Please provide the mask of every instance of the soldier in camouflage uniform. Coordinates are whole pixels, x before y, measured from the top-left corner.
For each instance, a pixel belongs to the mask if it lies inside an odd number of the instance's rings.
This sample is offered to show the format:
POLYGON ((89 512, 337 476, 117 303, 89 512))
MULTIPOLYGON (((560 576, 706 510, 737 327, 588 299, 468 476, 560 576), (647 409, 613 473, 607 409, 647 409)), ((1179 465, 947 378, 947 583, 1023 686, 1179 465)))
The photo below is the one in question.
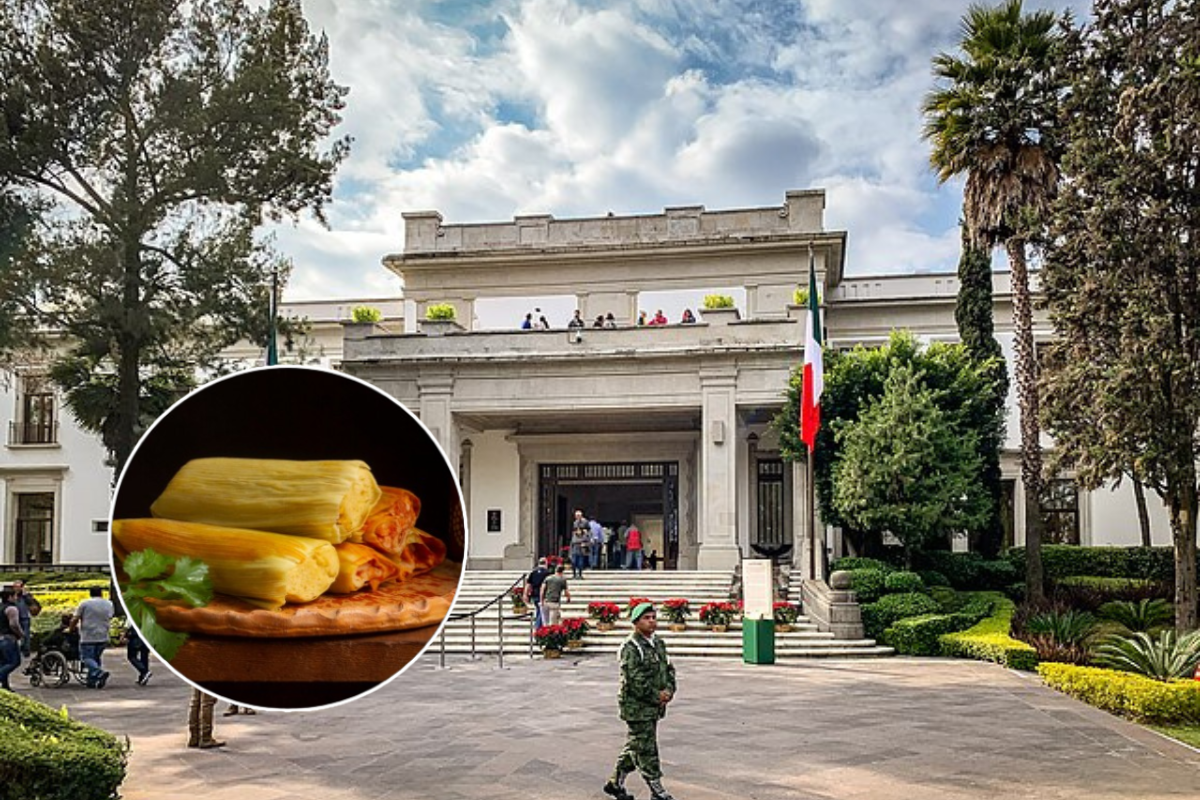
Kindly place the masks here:
POLYGON ((652 603, 640 603, 630 614, 635 629, 620 648, 621 681, 619 696, 620 716, 628 726, 628 738, 619 756, 612 776, 603 788, 604 792, 617 800, 636 800, 624 785, 625 778, 636 768, 650 787, 652 800, 674 800, 662 785, 656 733, 657 721, 665 716, 667 704, 672 700, 676 690, 675 671, 667 656, 664 642, 654 635, 657 625, 655 609, 652 603))

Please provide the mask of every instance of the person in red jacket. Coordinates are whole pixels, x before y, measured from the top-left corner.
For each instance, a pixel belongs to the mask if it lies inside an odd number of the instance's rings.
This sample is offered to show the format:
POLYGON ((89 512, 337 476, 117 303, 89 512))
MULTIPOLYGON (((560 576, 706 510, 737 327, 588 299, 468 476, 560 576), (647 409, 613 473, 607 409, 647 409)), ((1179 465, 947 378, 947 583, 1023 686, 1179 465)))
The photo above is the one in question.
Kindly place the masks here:
POLYGON ((631 524, 627 532, 626 545, 626 555, 625 568, 640 570, 643 568, 643 546, 642 535, 635 523, 631 524))

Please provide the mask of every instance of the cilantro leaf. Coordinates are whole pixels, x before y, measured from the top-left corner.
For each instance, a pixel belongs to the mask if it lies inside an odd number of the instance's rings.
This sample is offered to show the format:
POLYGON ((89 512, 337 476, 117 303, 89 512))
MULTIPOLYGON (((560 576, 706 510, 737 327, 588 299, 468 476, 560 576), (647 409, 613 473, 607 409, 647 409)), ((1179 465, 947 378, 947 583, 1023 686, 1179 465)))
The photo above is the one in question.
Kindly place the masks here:
POLYGON ((166 574, 174 560, 170 557, 159 553, 150 548, 130 553, 124 560, 123 567, 130 580, 136 582, 150 579, 166 574))
POLYGON ((122 566, 131 581, 122 587, 122 600, 147 645, 165 660, 171 661, 188 638, 186 633, 170 631, 158 623, 154 606, 146 602, 147 598, 177 601, 192 607, 206 606, 214 595, 208 567, 204 562, 188 557, 175 558, 148 549, 128 554, 122 566))
POLYGON ((147 605, 142 604, 142 613, 138 621, 138 627, 146 644, 154 650, 160 657, 169 662, 173 659, 189 636, 185 633, 174 632, 162 627, 157 621, 152 609, 147 605))

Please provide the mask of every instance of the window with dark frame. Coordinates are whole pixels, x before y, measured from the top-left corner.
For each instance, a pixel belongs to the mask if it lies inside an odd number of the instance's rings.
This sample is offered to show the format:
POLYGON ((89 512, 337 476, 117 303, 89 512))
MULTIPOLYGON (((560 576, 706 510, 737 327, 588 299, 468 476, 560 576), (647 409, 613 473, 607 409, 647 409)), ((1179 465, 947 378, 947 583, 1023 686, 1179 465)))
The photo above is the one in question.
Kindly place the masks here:
POLYGON ((53 563, 53 536, 55 497, 53 493, 21 493, 15 495, 16 505, 15 545, 14 560, 16 564, 46 564, 53 563))
POLYGON ((52 386, 45 375, 26 375, 21 378, 21 398, 17 419, 11 422, 10 444, 53 444, 57 442, 57 432, 55 398, 52 386))
POLYGON ((1045 482, 1042 489, 1040 506, 1044 528, 1043 533, 1043 544, 1065 544, 1080 545, 1079 505, 1079 492, 1075 481, 1068 479, 1053 479, 1045 482))

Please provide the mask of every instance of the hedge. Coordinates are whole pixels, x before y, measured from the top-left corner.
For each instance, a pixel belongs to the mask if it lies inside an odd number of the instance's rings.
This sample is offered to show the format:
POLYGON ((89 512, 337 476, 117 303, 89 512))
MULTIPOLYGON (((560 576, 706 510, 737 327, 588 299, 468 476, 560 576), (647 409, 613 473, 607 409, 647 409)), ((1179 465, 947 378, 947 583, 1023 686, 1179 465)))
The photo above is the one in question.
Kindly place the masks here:
POLYGON ((891 572, 894 568, 886 562, 874 558, 846 556, 836 560, 832 567, 832 571, 846 571, 864 569, 868 569, 879 570, 885 573, 891 572))
POLYGON ((873 568, 859 568, 848 571, 850 578, 850 588, 855 592, 857 601, 861 604, 867 604, 875 602, 884 594, 886 573, 881 570, 873 568))
POLYGON ((1016 606, 1003 595, 995 594, 992 614, 964 631, 945 634, 939 637, 942 655, 953 657, 970 658, 995 662, 1011 668, 1031 671, 1036 667, 1038 659, 1034 647, 1010 637, 1011 621, 1016 606))
POLYGON ((917 592, 885 595, 879 601, 860 606, 865 637, 880 640, 885 631, 895 623, 903 618, 938 613, 941 609, 936 601, 926 594, 917 592))
MULTIPOLYGON (((953 604, 956 610, 940 614, 929 614, 901 619, 885 630, 883 637, 883 643, 894 648, 899 654, 908 655, 935 656, 941 654, 940 635, 961 631, 971 627, 990 614, 997 596, 992 593, 979 593, 966 596, 959 602, 953 604)), ((948 604, 942 601, 943 608, 947 608, 948 604)))
MULTIPOLYGON (((1044 573, 1047 579, 1056 579, 1071 576, 1094 576, 1116 578, 1132 578, 1174 582, 1174 553, 1171 547, 1089 547, 1069 545, 1043 545, 1042 552, 1044 573)), ((1004 556, 1023 576, 1025 563, 1025 548, 1010 548, 1004 556)))
POLYGON ((108 800, 119 797, 119 788, 125 776, 129 744, 102 730, 68 719, 66 715, 28 698, 7 692, 0 692, 0 800, 108 800))
POLYGON ((1101 709, 1139 721, 1163 723, 1185 722, 1200 723, 1200 681, 1186 679, 1164 682, 1127 672, 1061 663, 1045 662, 1036 668, 1046 685, 1101 709))
POLYGON ((886 575, 884 581, 884 587, 887 593, 896 593, 919 592, 926 590, 925 583, 917 573, 908 571, 897 571, 886 575))

